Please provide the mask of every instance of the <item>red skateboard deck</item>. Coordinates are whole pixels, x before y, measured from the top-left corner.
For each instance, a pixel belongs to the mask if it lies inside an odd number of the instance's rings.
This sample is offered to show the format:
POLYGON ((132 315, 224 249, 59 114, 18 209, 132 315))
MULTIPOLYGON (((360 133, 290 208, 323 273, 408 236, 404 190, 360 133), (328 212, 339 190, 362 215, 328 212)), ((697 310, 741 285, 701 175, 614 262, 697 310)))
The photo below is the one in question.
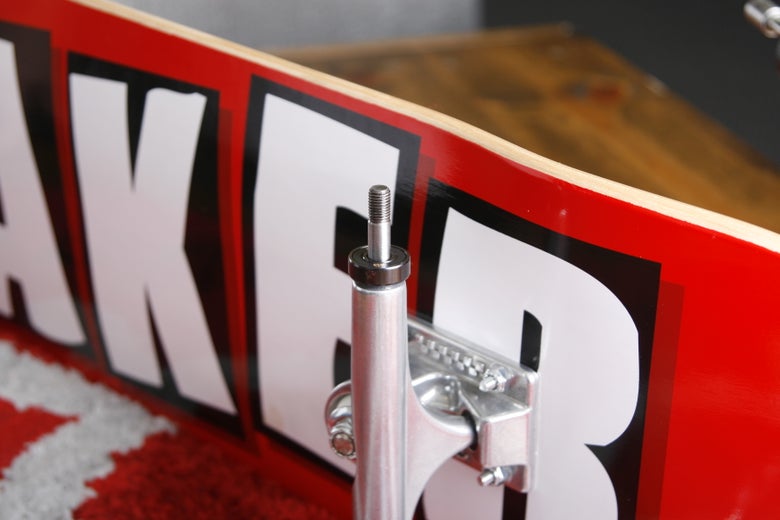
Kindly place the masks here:
POLYGON ((378 182, 393 187, 393 242, 410 251, 409 312, 539 371, 539 475, 530 493, 475 486, 475 470, 453 461, 432 478, 422 501, 426 518, 771 518, 780 516, 780 317, 780 236, 770 231, 592 176, 540 157, 448 117, 245 48, 108 3, 30 0, 2 5, 0 12, 0 307, 3 330, 27 326, 43 338, 211 425, 313 499, 347 511, 350 464, 330 453, 321 410, 333 384, 348 378, 350 280, 346 273, 347 253, 365 240, 365 188, 378 182))

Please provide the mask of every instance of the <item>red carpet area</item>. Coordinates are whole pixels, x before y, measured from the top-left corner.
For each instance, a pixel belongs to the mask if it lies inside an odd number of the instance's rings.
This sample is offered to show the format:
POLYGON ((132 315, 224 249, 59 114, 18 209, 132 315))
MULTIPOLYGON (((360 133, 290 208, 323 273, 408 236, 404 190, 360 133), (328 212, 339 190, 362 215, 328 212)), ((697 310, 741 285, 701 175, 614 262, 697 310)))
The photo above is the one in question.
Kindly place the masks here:
POLYGON ((259 469, 219 443, 207 442, 190 427, 149 408, 99 382, 90 381, 76 370, 18 349, 8 341, 0 340, 0 516, 3 520, 67 518, 84 519, 167 519, 171 518, 206 519, 329 519, 336 518, 322 508, 308 503, 264 478, 259 469))

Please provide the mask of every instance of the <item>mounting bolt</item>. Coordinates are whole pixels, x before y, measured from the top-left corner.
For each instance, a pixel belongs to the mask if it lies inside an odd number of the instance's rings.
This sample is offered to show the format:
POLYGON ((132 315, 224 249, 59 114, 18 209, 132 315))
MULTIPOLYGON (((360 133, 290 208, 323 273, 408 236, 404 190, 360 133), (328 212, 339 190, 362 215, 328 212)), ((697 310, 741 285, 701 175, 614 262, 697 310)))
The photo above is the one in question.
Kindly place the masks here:
POLYGON ((478 478, 478 482, 482 487, 493 486, 499 486, 504 484, 510 480, 514 472, 513 468, 506 466, 498 466, 500 467, 487 468, 482 471, 478 478))
POLYGON ((333 425, 329 432, 330 440, 330 445, 333 450, 338 456, 352 460, 356 457, 355 441, 351 419, 344 419, 333 425))
POLYGON ((502 367, 491 367, 485 374, 479 383, 479 390, 483 392, 504 392, 507 386, 508 380, 506 372, 502 367))

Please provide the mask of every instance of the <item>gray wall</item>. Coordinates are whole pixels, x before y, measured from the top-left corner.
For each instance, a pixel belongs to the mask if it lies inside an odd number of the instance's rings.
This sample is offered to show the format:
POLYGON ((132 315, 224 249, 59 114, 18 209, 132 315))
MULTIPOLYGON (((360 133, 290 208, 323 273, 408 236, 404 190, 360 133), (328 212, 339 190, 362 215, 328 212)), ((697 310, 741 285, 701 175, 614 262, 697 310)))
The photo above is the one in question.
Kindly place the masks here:
POLYGON ((437 33, 473 30, 480 26, 480 0, 117 0, 121 3, 255 48, 270 48, 372 40, 437 33))

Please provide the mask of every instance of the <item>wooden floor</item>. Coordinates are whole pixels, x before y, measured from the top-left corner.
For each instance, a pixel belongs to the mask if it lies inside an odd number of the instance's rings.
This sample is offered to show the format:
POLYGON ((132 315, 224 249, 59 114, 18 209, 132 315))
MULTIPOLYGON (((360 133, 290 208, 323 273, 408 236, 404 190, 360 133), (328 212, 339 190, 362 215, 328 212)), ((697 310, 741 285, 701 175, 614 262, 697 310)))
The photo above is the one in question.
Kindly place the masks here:
POLYGON ((635 68, 616 54, 586 36, 576 34, 566 24, 533 28, 506 29, 474 34, 333 47, 280 51, 275 54, 299 63, 446 113, 551 159, 603 177, 722 213, 780 232, 780 170, 721 127, 666 89, 662 83, 635 68))

